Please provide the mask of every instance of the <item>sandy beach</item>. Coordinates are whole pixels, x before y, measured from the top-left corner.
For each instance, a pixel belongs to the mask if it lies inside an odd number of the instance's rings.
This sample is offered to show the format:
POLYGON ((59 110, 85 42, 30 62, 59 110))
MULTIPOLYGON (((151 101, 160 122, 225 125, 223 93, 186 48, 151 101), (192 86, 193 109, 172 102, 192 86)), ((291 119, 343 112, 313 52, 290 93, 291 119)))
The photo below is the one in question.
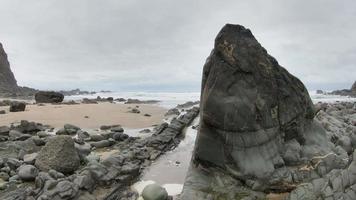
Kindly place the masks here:
POLYGON ((0 126, 7 125, 25 120, 41 123, 57 128, 63 127, 64 124, 69 123, 80 127, 84 129, 94 129, 98 128, 102 125, 114 125, 119 124, 123 126, 123 127, 136 129, 148 127, 161 123, 166 109, 155 105, 138 105, 141 112, 138 114, 129 112, 130 108, 134 108, 136 104, 124 104, 102 103, 97 104, 89 104, 67 105, 55 105, 47 104, 43 106, 33 105, 27 105, 25 112, 20 112, 10 113, 8 107, 0 107, 0 110, 6 110, 7 114, 0 115, 0 126), (145 113, 151 115, 150 117, 144 116, 145 113), (88 118, 84 117, 88 115, 88 118))

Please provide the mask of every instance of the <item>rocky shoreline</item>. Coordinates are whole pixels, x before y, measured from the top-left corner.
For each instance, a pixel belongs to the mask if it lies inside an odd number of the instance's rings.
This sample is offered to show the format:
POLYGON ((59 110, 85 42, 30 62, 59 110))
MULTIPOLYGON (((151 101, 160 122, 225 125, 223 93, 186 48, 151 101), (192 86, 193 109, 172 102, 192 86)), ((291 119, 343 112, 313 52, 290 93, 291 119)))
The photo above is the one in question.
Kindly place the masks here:
POLYGON ((95 194, 106 188, 108 194, 102 199, 136 199, 139 194, 129 188, 139 178, 143 169, 147 167, 162 154, 175 148, 183 137, 182 132, 197 116, 200 111, 196 106, 185 111, 168 123, 163 123, 157 127, 151 136, 141 138, 128 136, 120 126, 105 126, 99 135, 91 135, 77 127, 69 124, 54 134, 48 126, 32 122, 22 121, 20 125, 0 128, 1 141, 0 146, 1 163, 0 198, 8 200, 19 199, 96 199, 95 194), (94 153, 104 149, 116 150, 102 160, 94 153))

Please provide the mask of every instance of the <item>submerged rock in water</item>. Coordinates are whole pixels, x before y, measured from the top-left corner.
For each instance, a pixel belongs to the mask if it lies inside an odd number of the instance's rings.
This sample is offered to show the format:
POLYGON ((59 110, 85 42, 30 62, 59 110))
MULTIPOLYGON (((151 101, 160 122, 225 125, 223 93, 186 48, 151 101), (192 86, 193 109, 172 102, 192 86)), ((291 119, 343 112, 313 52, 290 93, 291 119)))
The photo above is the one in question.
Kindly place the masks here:
POLYGON ((215 39, 215 46, 204 67, 202 85, 200 127, 190 169, 185 182, 182 199, 232 199, 243 194, 250 197, 257 198, 265 196, 263 192, 274 191, 284 192, 292 190, 295 183, 303 180, 312 178, 313 174, 303 177, 301 172, 287 167, 291 165, 295 166, 303 164, 317 155, 323 155, 331 152, 332 144, 327 140, 325 131, 319 124, 314 121, 314 107, 307 90, 301 81, 292 75, 282 67, 278 63, 255 39, 250 30, 238 25, 226 24, 215 39))

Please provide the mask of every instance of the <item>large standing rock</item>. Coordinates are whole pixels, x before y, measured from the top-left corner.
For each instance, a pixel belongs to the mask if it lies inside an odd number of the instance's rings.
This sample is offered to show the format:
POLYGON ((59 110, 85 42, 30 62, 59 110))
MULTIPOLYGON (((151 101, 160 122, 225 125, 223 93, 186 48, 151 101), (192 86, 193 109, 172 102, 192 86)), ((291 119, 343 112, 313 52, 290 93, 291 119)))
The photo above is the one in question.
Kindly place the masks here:
POLYGON ((36 167, 43 171, 47 171, 51 169, 64 173, 68 174, 73 172, 78 168, 80 164, 80 160, 77 151, 74 146, 74 140, 69 136, 56 136, 48 141, 44 147, 42 148, 37 157, 35 163, 36 167))
POLYGON ((355 94, 356 94, 356 81, 355 81, 351 88, 351 92, 355 94))
POLYGON ((64 97, 64 95, 60 93, 52 91, 40 91, 36 93, 35 96, 36 103, 59 103, 63 101, 64 97))
MULTIPOLYGON (((215 39, 215 46, 204 66, 202 82, 200 128, 198 134, 190 170, 187 176, 182 196, 182 200, 193 199, 232 199, 240 195, 239 188, 231 188, 239 185, 261 191, 271 190, 284 191, 283 185, 293 181, 289 171, 285 167, 287 162, 300 163, 311 158, 315 154, 323 154, 330 151, 330 145, 327 140, 323 129, 313 121, 314 115, 314 107, 307 90, 301 81, 289 73, 259 44, 250 31, 242 26, 226 24, 215 39), (284 154, 290 149, 300 146, 299 150, 304 152, 294 152, 298 155, 287 155, 284 161, 284 154), (295 144, 287 145, 292 139, 295 144), (314 148, 305 148, 306 144, 314 148)), ((257 198, 260 193, 255 193, 247 196, 257 198)))

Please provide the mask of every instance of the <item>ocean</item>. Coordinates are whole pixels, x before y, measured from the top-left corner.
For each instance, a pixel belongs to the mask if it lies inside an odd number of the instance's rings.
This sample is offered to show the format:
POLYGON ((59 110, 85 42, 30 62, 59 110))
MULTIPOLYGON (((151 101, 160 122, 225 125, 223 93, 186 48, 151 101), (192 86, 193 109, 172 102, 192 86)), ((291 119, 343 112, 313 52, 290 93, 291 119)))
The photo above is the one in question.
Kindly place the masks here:
MULTIPOLYGON (((79 100, 85 98, 95 98, 98 96, 107 98, 108 97, 113 97, 114 99, 118 98, 146 100, 159 100, 158 105, 169 109, 174 107, 178 105, 178 104, 182 104, 188 101, 198 101, 200 98, 200 93, 198 92, 179 93, 171 92, 112 92, 108 93, 97 93, 93 95, 82 95, 66 96, 64 100, 79 100)), ((329 103, 342 102, 346 101, 347 102, 356 102, 356 98, 351 98, 351 97, 335 95, 321 94, 317 94, 316 91, 308 91, 314 103, 323 102, 329 103)))

